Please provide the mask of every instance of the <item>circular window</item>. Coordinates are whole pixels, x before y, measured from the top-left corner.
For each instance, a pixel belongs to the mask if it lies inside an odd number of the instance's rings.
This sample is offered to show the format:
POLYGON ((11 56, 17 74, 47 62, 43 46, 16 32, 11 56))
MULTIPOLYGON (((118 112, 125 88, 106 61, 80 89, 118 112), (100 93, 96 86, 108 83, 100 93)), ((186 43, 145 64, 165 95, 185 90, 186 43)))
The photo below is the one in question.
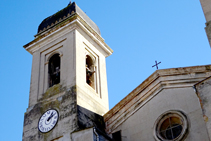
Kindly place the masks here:
POLYGON ((181 112, 177 111, 169 111, 162 114, 157 120, 154 129, 154 135, 157 141, 165 140, 176 141, 180 140, 184 138, 188 130, 188 124, 186 116, 181 112))

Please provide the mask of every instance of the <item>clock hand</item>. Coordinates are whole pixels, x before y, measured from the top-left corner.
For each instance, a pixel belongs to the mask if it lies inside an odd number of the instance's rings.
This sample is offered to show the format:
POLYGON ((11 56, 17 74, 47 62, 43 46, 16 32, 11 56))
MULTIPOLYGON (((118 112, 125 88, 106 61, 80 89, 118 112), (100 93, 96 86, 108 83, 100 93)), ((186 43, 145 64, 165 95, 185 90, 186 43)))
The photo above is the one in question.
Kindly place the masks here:
POLYGON ((49 117, 48 117, 47 121, 49 121, 52 117, 53 111, 49 117))
POLYGON ((49 121, 56 113, 53 114, 53 111, 49 117, 48 117, 47 121, 49 121))

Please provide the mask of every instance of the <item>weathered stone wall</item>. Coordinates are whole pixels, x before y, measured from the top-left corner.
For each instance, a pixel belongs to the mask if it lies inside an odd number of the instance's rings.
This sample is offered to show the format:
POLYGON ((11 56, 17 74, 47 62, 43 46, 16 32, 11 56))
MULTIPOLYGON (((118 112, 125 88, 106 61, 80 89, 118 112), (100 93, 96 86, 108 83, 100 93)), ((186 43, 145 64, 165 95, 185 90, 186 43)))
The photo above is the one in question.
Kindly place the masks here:
POLYGON ((23 141, 49 141, 58 138, 66 138, 70 139, 70 133, 74 131, 79 129, 77 122, 77 114, 76 91, 75 87, 68 88, 62 88, 59 84, 54 86, 51 88, 55 90, 58 92, 60 92, 55 95, 55 91, 50 91, 50 90, 44 94, 43 95, 43 99, 40 100, 37 104, 32 107, 28 108, 27 112, 25 113, 24 120, 23 141), (59 120, 57 124, 54 128, 54 129, 47 133, 43 133, 39 132, 38 127, 38 121, 41 116, 44 112, 48 110, 49 109, 56 109, 59 113, 59 120))
MULTIPOLYGON (((43 97, 39 99, 38 103, 33 106, 29 108, 25 114, 24 119, 23 141, 49 141, 57 139, 57 140, 62 139, 66 141, 70 141, 72 137, 70 136, 74 132, 78 132, 78 134, 84 132, 79 132, 79 131, 94 127, 96 127, 102 131, 104 133, 105 125, 103 117, 78 105, 77 104, 77 96, 76 87, 74 86, 70 88, 64 88, 59 84, 57 84, 47 90, 48 91, 41 96, 43 97), (59 120, 56 126, 51 131, 47 133, 43 133, 39 132, 38 127, 38 121, 41 116, 44 112, 48 110, 49 109, 55 109, 58 111, 59 115, 59 120)), ((90 134, 86 135, 90 137, 90 134)), ((89 141, 93 141, 91 140, 86 140, 89 141)), ((85 135, 82 136, 86 137, 85 135)))
POLYGON ((205 123, 206 123, 207 129, 209 135, 210 141, 211 139, 211 78, 209 77, 210 78, 206 79, 195 85, 197 95, 198 95, 201 105, 204 119, 205 123))
POLYGON ((200 0, 203 11, 206 19, 206 27, 205 28, 209 43, 210 43, 210 47, 211 45, 211 1, 209 0, 200 0))
POLYGON ((209 0, 200 0, 203 11, 207 22, 211 21, 211 1, 209 0))
POLYGON ((101 130, 102 131, 106 130, 105 129, 105 125, 103 117, 97 114, 82 107, 78 105, 77 108, 77 113, 78 125, 80 129, 80 130, 92 127, 95 127, 101 130))
POLYGON ((72 135, 71 139, 72 137, 72 141, 94 141, 93 136, 94 136, 93 133, 93 128, 88 128, 90 129, 87 129, 80 131, 72 133, 71 137, 72 135))
POLYGON ((210 21, 206 23, 206 27, 205 28, 207 36, 210 46, 211 46, 211 21, 210 21))

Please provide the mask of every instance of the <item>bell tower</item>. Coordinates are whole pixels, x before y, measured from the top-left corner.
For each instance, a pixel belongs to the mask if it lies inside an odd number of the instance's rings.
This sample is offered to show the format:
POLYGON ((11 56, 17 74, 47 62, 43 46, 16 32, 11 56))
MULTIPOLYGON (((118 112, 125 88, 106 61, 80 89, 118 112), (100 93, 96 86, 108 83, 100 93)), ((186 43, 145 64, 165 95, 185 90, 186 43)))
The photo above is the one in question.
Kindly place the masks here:
POLYGON ((104 124, 103 119, 101 116, 108 111, 108 98, 107 83, 105 58, 112 54, 112 49, 106 44, 101 36, 99 28, 75 3, 70 3, 69 5, 60 11, 42 21, 38 28, 38 32, 35 36, 35 39, 24 46, 24 47, 29 53, 33 55, 30 90, 29 103, 27 110, 24 117, 23 141, 59 141, 63 140, 67 141, 78 140, 78 138, 85 138, 85 140, 92 140, 92 128, 96 128, 102 131, 104 130, 104 124), (84 134, 79 134, 83 130, 84 134))

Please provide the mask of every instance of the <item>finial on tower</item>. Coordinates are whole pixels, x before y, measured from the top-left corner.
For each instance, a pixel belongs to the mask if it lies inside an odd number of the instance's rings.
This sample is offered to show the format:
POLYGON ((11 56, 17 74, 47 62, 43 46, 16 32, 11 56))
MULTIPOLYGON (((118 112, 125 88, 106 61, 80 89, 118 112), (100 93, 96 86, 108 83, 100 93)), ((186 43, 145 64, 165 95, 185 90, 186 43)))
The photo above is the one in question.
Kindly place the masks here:
POLYGON ((70 1, 68 5, 71 5, 71 0, 70 1))

